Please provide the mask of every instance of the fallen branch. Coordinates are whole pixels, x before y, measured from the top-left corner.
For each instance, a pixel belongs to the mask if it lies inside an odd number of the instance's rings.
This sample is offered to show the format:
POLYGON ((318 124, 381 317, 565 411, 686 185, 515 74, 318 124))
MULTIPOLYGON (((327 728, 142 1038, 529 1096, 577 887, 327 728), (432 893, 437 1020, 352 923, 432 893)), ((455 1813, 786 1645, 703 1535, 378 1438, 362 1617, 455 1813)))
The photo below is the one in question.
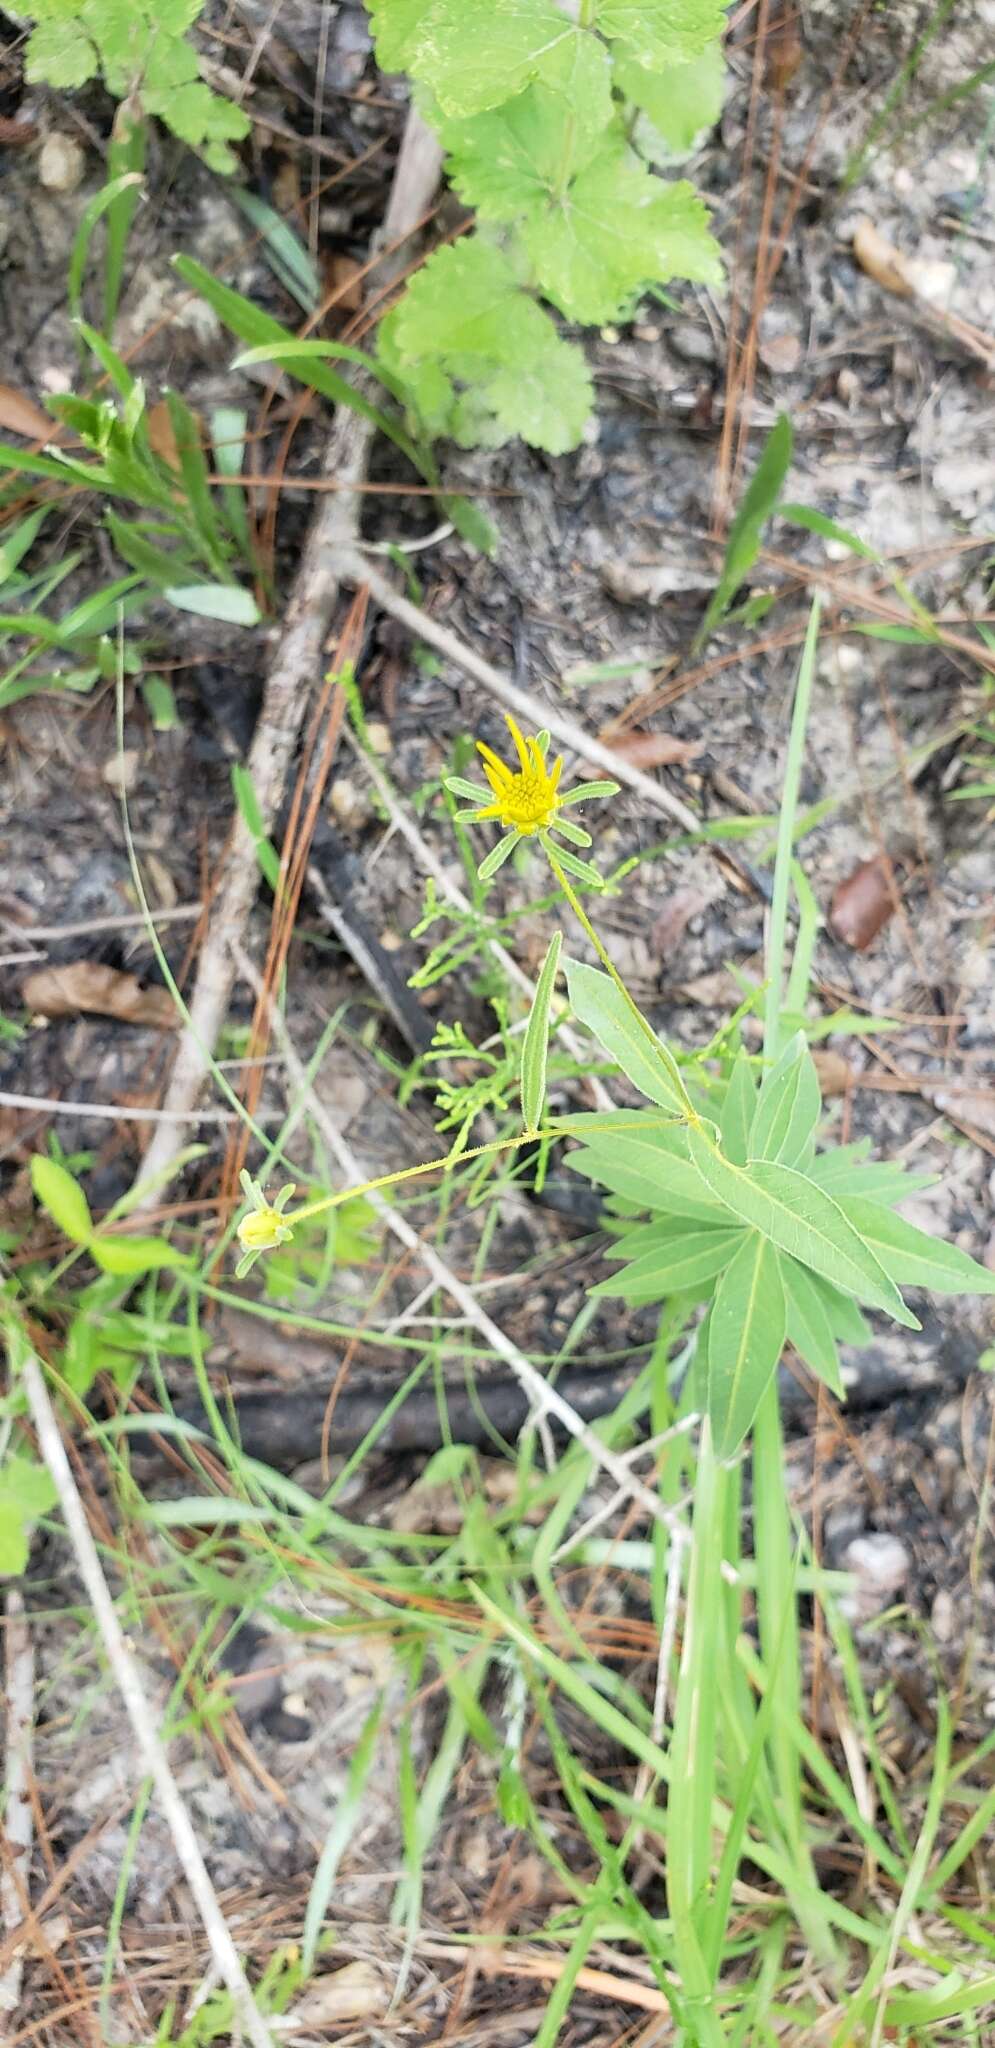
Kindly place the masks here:
MULTIPOLYGON (((34 1709, 34 1648, 20 1587, 12 1584, 6 1596, 5 1659, 6 1758, 2 1853, 4 1865, 0 1874, 0 1914, 8 1944, 23 1929, 30 1913, 29 1872, 33 1834, 33 1811, 31 1795, 34 1709)), ((0 2025, 4 2014, 16 2015, 20 2004, 24 1954, 24 1934, 13 1948, 0 1981, 0 2025)))
POLYGON ((640 796, 642 800, 690 832, 699 833, 700 821, 682 801, 583 728, 557 707, 520 688, 464 643, 454 632, 400 594, 382 571, 353 545, 343 553, 339 566, 342 577, 355 585, 365 584, 378 604, 408 630, 412 637, 428 644, 483 687, 529 730, 547 729, 557 741, 640 796))
POLYGON ((154 1711, 146 1695, 139 1669, 126 1643, 68 1458, 39 1362, 27 1341, 23 1342, 16 1362, 44 1460, 56 1489, 60 1509, 107 1659, 127 1710, 146 1771, 154 1783, 187 1884, 201 1918, 214 1963, 232 1998, 235 2018, 254 2048, 273 2048, 273 2036, 257 2008, 170 1764, 157 1732, 154 1711))
MULTIPOLYGON (((554 1385, 550 1384, 481 1306, 473 1290, 448 1267, 431 1244, 422 1240, 402 1212, 395 1209, 375 1190, 367 1198, 378 1211, 391 1233, 422 1263, 437 1286, 455 1301, 467 1320, 494 1354, 507 1364, 531 1402, 531 1416, 538 1426, 546 1416, 554 1419, 585 1451, 595 1466, 607 1473, 624 1496, 637 1502, 651 1518, 662 1523, 679 1542, 688 1534, 685 1520, 633 1474, 625 1457, 611 1450, 581 1418, 554 1385)), ((282 1015, 270 1001, 269 1023, 284 1059, 288 1081, 298 1101, 304 1101, 347 1183, 360 1185, 369 1177, 340 1133, 326 1106, 320 1101, 309 1081, 282 1015)), ((240 944, 233 948, 240 973, 258 996, 262 980, 240 944)))
MULTIPOLYGON (((355 548, 361 499, 354 487, 362 481, 373 432, 370 422, 345 407, 336 415, 323 470, 340 488, 320 501, 286 613, 280 642, 266 682, 262 707, 246 766, 259 813, 251 831, 239 809, 234 815, 189 1007, 189 1023, 183 1033, 163 1107, 170 1119, 154 1135, 136 1181, 158 1191, 180 1148, 179 1120, 194 1107, 228 1009, 235 974, 234 949, 244 931, 260 880, 254 844, 259 832, 268 835, 278 814, 288 768, 300 735, 311 682, 318 676, 340 584, 340 561, 355 548)), ((387 244, 403 240, 423 214, 437 182, 441 157, 437 144, 413 109, 408 118, 383 229, 387 244)), ((141 1207, 156 1198, 150 1191, 141 1207)))

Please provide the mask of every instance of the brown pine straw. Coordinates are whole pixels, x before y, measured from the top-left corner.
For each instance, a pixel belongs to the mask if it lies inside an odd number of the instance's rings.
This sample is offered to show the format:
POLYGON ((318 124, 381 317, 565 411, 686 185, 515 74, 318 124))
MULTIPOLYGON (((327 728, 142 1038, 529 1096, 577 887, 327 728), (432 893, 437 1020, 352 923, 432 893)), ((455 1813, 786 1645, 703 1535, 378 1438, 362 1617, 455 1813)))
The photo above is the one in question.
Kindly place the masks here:
MULTIPOLYGON (((256 999, 247 1049, 250 1060, 260 1061, 270 1044, 271 995, 282 977, 292 939, 314 833, 337 746, 345 704, 344 692, 336 677, 345 665, 357 657, 363 643, 368 597, 362 588, 351 602, 305 741, 284 836, 278 882, 273 902, 269 942, 263 970, 263 987, 256 999)), ((231 1136, 223 1165, 220 1188, 222 1202, 233 1205, 238 1199, 239 1175, 247 1159, 251 1131, 241 1124, 231 1136)), ((241 1097, 250 1118, 256 1114, 266 1070, 261 1064, 249 1067, 241 1097)))
MULTIPOLYGON (((864 28, 874 0, 864 0, 841 50, 837 67, 826 91, 798 173, 792 175, 788 197, 773 248, 765 247, 770 227, 773 192, 778 173, 773 160, 765 191, 749 329, 740 349, 737 331, 741 293, 739 284, 747 204, 746 192, 738 220, 733 259, 725 407, 713 502, 714 532, 723 530, 735 481, 732 454, 735 419, 741 407, 746 416, 752 394, 759 323, 786 252, 790 233, 806 190, 814 156, 864 28)), ((759 0, 751 95, 743 153, 743 181, 752 169, 758 108, 768 28, 770 0, 759 0)), ((741 463, 748 437, 745 419, 739 431, 736 462, 741 463)), ((730 30, 744 17, 739 13, 730 24, 730 30)))

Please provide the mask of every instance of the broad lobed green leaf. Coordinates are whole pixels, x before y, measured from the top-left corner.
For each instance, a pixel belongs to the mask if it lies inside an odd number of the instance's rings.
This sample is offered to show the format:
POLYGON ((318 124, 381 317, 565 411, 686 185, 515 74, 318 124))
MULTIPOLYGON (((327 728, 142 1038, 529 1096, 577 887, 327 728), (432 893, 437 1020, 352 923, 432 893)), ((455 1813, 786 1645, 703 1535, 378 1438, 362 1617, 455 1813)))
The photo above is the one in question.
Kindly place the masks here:
POLYGON ((725 92, 726 66, 720 42, 716 40, 689 62, 653 69, 624 54, 617 57, 612 71, 616 86, 647 118, 636 126, 636 139, 641 153, 652 161, 669 162, 689 154, 704 131, 713 126, 721 114, 725 92))
POLYGON ((622 54, 651 69, 688 62, 721 36, 726 26, 725 0, 595 0, 594 21, 600 33, 613 42, 622 54))
POLYGON ((621 317, 639 288, 651 282, 663 284, 678 276, 717 286, 723 279, 721 255, 708 227, 708 209, 689 182, 665 183, 638 162, 621 139, 609 142, 569 183, 564 193, 526 221, 521 237, 541 288, 568 318, 590 323, 621 317))
POLYGON ((569 87, 579 65, 604 56, 595 39, 549 0, 426 0, 374 0, 371 12, 378 62, 384 70, 404 70, 429 87, 444 113, 458 116, 476 113, 503 104, 538 78, 549 84, 569 87))
POLYGON ((403 379, 428 433, 448 435, 463 446, 500 446, 517 434, 550 453, 562 453, 578 444, 591 408, 592 385, 582 354, 560 338, 551 319, 521 287, 506 254, 478 235, 437 251, 413 278, 403 298, 382 323, 379 348, 388 369, 403 379))

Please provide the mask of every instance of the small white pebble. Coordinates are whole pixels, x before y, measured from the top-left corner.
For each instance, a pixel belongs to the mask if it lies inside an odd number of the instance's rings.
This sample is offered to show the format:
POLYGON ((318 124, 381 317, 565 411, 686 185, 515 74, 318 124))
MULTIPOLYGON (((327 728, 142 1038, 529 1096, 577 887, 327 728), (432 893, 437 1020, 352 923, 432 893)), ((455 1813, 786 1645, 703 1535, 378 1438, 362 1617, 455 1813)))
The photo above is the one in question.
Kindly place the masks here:
POLYGON ((377 720, 369 720, 366 725, 366 737, 373 752, 382 757, 386 757, 391 752, 392 744, 390 730, 384 722, 377 720))
POLYGON ((328 799, 329 807, 337 823, 346 828, 357 828, 367 822, 371 813, 371 804, 366 792, 347 777, 336 777, 332 783, 328 799))
POLYGON ((102 779, 109 788, 119 793, 133 788, 140 763, 140 756, 137 750, 127 749, 111 756, 104 765, 102 772, 102 779))
POLYGON ((843 1560, 845 1569, 853 1574, 856 1582, 852 1592, 844 1596, 841 1606, 848 1619, 858 1622, 868 1620, 891 1605, 905 1583, 911 1568, 911 1558, 905 1546, 894 1536, 886 1532, 874 1532, 856 1537, 846 1546, 843 1560))
POLYGON ((956 1624, 954 1605, 951 1594, 945 1589, 939 1589, 932 1604, 931 1618, 933 1633, 939 1643, 946 1644, 953 1640, 956 1624))
POLYGON ((80 144, 71 136, 55 131, 47 136, 43 142, 38 161, 38 180, 46 190, 57 193, 70 193, 78 187, 83 178, 86 165, 85 153, 80 144))

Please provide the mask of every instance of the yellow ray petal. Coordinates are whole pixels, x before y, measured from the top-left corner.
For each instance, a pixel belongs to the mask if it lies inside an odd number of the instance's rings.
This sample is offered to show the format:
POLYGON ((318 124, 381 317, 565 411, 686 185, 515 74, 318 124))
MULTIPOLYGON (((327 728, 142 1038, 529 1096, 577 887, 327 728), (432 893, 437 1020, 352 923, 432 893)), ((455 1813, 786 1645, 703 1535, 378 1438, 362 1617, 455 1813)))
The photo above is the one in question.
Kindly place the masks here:
POLYGON ((512 772, 485 742, 477 741, 477 749, 485 763, 489 776, 492 772, 506 781, 512 780, 512 772))
POLYGON ((506 720, 518 754, 522 773, 529 776, 533 771, 533 763, 526 741, 511 713, 506 713, 506 720))

